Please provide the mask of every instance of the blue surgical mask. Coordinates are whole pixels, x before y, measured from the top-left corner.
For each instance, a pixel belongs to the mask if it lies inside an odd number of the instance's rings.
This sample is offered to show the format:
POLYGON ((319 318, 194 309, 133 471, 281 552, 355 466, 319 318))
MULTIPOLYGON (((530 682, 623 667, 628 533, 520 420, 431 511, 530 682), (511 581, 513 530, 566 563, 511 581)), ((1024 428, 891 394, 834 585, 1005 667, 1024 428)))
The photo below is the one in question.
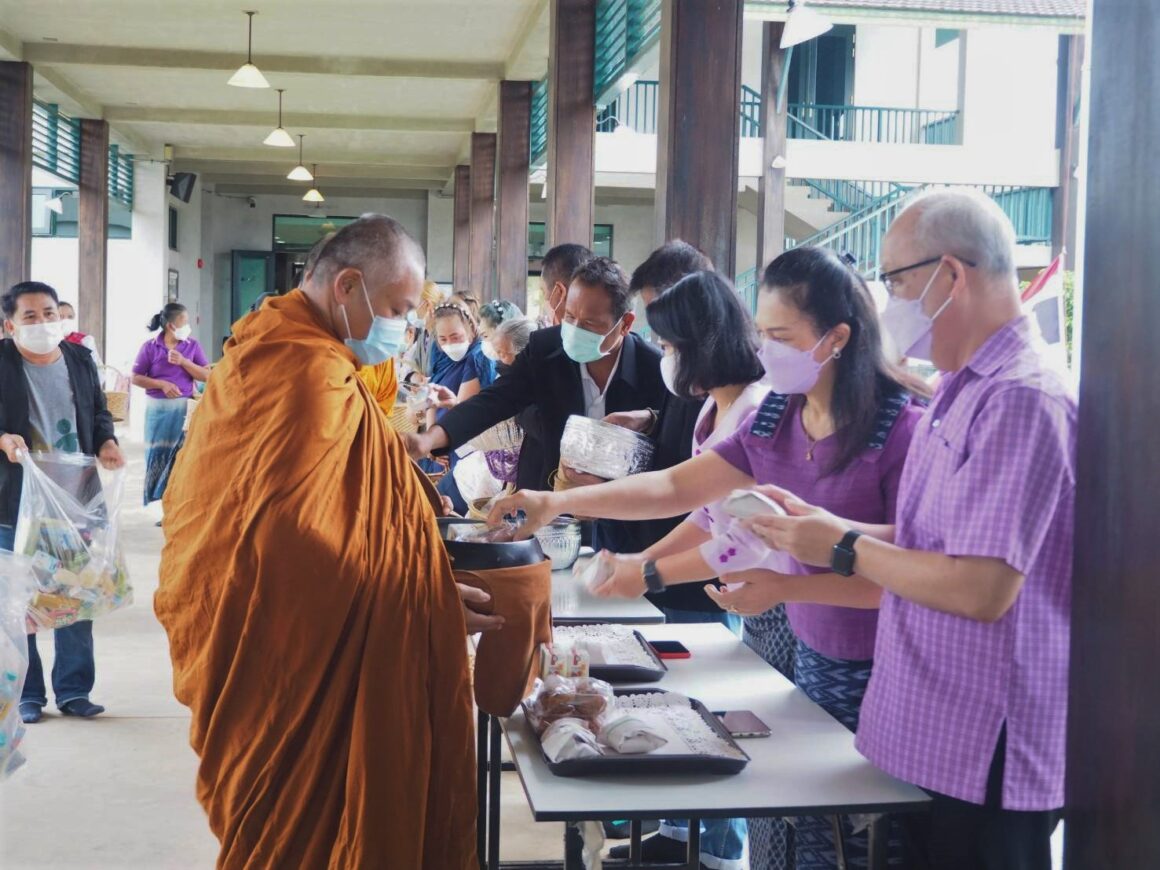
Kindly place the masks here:
POLYGON ((374 314, 365 282, 362 285, 364 297, 373 317, 368 334, 365 339, 354 339, 345 306, 341 307, 348 335, 345 343, 365 365, 376 365, 392 358, 398 354, 405 339, 407 324, 406 318, 391 319, 374 314))
POLYGON ((617 330, 623 317, 609 332, 603 335, 586 330, 566 321, 561 324, 561 333, 564 350, 568 357, 578 364, 585 364, 597 361, 608 355, 611 351, 602 350, 603 342, 617 330))

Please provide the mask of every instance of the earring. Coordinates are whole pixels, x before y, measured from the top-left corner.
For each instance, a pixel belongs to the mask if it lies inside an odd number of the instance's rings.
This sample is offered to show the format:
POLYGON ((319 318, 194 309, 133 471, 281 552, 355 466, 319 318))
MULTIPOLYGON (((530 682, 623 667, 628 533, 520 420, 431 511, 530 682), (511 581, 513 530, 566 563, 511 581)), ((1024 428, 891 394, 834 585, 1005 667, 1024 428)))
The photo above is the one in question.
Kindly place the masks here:
POLYGON ((835 348, 832 355, 835 360, 841 358, 842 353, 841 348, 835 348))

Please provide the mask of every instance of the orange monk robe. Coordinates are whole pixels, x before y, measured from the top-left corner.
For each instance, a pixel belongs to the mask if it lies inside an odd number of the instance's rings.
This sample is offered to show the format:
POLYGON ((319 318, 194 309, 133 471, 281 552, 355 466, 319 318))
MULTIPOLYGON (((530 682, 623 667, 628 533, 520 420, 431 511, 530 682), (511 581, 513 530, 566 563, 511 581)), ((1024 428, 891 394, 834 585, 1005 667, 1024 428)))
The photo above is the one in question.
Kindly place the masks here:
POLYGON ((390 359, 382 363, 371 366, 364 366, 358 370, 358 376, 368 388, 372 398, 389 420, 394 412, 398 397, 398 384, 394 359, 390 359))
POLYGON ((154 608, 169 637, 176 698, 192 710, 191 743, 200 758, 196 792, 221 843, 218 868, 382 868, 452 870, 476 867, 473 729, 464 625, 460 602, 434 520, 398 435, 390 431, 356 372, 355 356, 329 332, 301 291, 271 301, 238 324, 189 432, 165 494, 166 538, 154 608))

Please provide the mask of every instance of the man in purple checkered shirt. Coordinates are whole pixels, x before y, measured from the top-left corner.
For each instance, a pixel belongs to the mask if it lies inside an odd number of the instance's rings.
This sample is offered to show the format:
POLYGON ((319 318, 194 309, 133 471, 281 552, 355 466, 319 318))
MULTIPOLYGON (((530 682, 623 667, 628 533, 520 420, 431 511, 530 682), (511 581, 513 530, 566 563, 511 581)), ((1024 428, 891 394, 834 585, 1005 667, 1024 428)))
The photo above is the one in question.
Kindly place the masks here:
POLYGON ((1050 837, 1063 803, 1072 547, 1074 524, 1076 400, 1042 355, 1033 323, 1021 313, 1011 224, 995 203, 979 194, 950 190, 921 196, 896 219, 883 244, 883 277, 893 297, 883 321, 904 354, 933 361, 944 377, 910 445, 900 486, 895 527, 868 527, 840 519, 782 494, 791 517, 754 520, 754 532, 803 562, 861 575, 883 587, 873 673, 862 709, 856 745, 876 766, 933 793, 930 814, 904 819, 911 867, 1051 870, 1050 837))

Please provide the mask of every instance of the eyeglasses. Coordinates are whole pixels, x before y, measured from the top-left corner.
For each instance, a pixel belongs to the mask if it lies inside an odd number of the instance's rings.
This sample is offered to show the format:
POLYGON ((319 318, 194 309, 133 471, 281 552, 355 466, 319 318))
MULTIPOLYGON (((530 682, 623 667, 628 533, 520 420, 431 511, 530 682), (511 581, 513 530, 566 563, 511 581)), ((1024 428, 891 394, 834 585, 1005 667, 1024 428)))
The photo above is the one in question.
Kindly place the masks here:
MULTIPOLYGON (((925 259, 919 262, 886 272, 880 272, 878 278, 890 295, 894 295, 893 278, 900 274, 940 262, 946 256, 945 254, 925 259)), ((976 268, 976 263, 963 258, 956 258, 966 265, 972 268, 976 268)))

